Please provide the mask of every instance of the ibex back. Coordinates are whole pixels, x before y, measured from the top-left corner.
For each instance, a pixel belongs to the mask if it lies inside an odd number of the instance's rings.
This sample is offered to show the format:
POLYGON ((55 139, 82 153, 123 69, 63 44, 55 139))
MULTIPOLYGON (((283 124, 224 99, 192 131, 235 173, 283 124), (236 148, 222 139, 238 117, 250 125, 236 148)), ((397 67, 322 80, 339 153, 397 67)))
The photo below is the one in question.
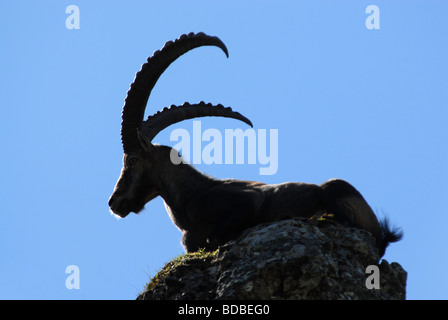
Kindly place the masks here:
POLYGON ((122 171, 109 203, 112 212, 120 217, 124 218, 131 212, 139 213, 146 203, 158 196, 163 198, 167 210, 173 222, 183 233, 182 242, 186 251, 191 252, 203 248, 213 250, 230 240, 234 239, 244 230, 258 224, 294 217, 310 217, 331 213, 338 222, 367 230, 375 236, 379 254, 383 255, 388 244, 399 240, 403 234, 390 229, 386 219, 380 223, 370 207, 359 192, 347 182, 337 179, 330 180, 320 185, 292 182, 275 185, 269 185, 259 182, 235 180, 231 179, 221 180, 204 175, 186 163, 174 164, 171 160, 172 152, 177 152, 170 147, 152 144, 153 138, 162 130, 172 124, 188 119, 211 116, 234 118, 252 126, 250 120, 229 108, 225 108, 221 105, 214 106, 203 102, 166 108, 143 121, 145 108, 151 92, 158 79, 170 64, 183 54, 197 47, 209 45, 219 47, 228 56, 227 48, 220 39, 200 33, 196 34, 191 33, 182 36, 173 42, 167 42, 161 50, 154 53, 141 68, 130 87, 123 107, 121 135, 124 154, 122 171))

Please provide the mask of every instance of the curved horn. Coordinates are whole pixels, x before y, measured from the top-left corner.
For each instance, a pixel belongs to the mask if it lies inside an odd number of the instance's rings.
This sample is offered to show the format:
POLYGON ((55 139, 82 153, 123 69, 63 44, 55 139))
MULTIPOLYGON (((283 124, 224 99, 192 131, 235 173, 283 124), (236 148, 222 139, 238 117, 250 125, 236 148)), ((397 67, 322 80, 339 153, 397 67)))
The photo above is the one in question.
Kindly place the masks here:
POLYGON ((210 103, 207 104, 202 101, 197 104, 190 104, 186 102, 181 106, 172 105, 168 108, 166 108, 147 118, 143 123, 141 131, 150 141, 161 131, 167 127, 178 122, 189 119, 200 117, 216 116, 217 117, 225 117, 240 120, 253 127, 251 121, 239 113, 234 111, 229 107, 226 108, 220 104, 214 106, 210 103))
POLYGON ((168 66, 183 54, 197 47, 210 45, 220 47, 228 58, 228 52, 226 47, 222 41, 216 37, 209 36, 203 33, 194 34, 194 32, 187 35, 182 35, 173 42, 171 41, 167 42, 162 49, 154 52, 136 75, 134 81, 131 85, 126 97, 122 115, 122 121, 121 134, 124 153, 129 153, 140 149, 137 134, 137 129, 141 128, 147 102, 154 86, 161 75, 168 67, 168 66))

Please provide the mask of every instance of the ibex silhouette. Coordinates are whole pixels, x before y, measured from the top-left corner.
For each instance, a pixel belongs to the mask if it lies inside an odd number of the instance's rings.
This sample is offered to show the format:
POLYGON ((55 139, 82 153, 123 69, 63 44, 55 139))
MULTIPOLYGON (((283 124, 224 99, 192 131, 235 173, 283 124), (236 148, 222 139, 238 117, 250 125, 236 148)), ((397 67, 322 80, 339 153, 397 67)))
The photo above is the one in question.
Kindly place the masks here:
POLYGON ((391 230, 386 219, 380 223, 372 210, 359 192, 347 182, 337 179, 329 180, 321 185, 293 182, 271 185, 265 183, 230 179, 220 180, 204 175, 186 163, 174 164, 170 158, 173 151, 171 147, 151 144, 152 139, 162 130, 170 125, 186 119, 211 116, 234 118, 252 126, 251 122, 241 114, 221 105, 214 106, 203 102, 166 108, 143 121, 145 108, 151 92, 158 79, 170 64, 183 54, 197 47, 209 45, 219 47, 228 56, 227 48, 220 39, 200 33, 196 34, 181 35, 175 42, 167 42, 161 50, 154 53, 141 68, 130 87, 123 107, 121 135, 124 152, 123 169, 109 202, 112 213, 124 218, 131 212, 137 213, 142 210, 145 204, 157 196, 162 196, 169 215, 173 222, 183 233, 182 242, 186 251, 191 252, 203 248, 213 250, 230 240, 235 238, 244 230, 258 224, 294 217, 309 217, 330 213, 334 215, 334 219, 340 223, 365 229, 374 235, 380 256, 383 255, 388 244, 400 240, 402 233, 396 230, 391 230))

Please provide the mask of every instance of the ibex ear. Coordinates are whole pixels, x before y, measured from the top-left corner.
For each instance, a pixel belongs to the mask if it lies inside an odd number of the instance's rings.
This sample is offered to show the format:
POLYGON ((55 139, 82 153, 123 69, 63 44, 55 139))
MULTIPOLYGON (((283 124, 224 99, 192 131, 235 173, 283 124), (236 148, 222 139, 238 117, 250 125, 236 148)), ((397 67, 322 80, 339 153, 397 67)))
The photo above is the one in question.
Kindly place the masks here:
POLYGON ((141 146, 143 150, 149 152, 153 150, 153 146, 150 140, 143 134, 141 132, 138 128, 137 131, 137 135, 141 146))

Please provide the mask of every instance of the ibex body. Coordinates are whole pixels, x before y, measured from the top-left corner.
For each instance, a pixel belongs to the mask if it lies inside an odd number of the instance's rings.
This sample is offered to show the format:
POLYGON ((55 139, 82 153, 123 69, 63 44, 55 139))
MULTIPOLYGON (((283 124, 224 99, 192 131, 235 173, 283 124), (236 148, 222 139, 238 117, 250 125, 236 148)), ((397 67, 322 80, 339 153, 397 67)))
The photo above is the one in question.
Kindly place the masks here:
POLYGON ((330 180, 321 185, 291 182, 275 185, 269 185, 259 182, 235 180, 231 179, 221 180, 204 175, 186 163, 175 164, 171 161, 174 150, 166 146, 155 145, 150 143, 157 133, 173 123, 197 117, 214 116, 233 118, 253 126, 247 118, 229 108, 202 103, 193 105, 185 104, 179 107, 171 106, 143 121, 144 112, 149 95, 157 80, 167 67, 181 55, 196 47, 210 45, 219 47, 228 55, 226 47, 218 38, 199 33, 182 36, 174 42, 168 42, 162 50, 154 53, 142 67, 131 86, 123 109, 122 138, 124 152, 123 169, 109 203, 112 213, 124 218, 131 212, 139 213, 147 202, 158 196, 162 197, 172 221, 183 233, 182 242, 187 252, 195 251, 201 248, 212 250, 232 239, 236 238, 242 231, 257 224, 295 217, 309 217, 330 213, 341 223, 362 228, 370 232, 375 236, 379 252, 382 256, 388 243, 401 239, 401 234, 390 230, 386 220, 380 223, 368 204, 357 190, 345 181, 337 179, 330 180))

